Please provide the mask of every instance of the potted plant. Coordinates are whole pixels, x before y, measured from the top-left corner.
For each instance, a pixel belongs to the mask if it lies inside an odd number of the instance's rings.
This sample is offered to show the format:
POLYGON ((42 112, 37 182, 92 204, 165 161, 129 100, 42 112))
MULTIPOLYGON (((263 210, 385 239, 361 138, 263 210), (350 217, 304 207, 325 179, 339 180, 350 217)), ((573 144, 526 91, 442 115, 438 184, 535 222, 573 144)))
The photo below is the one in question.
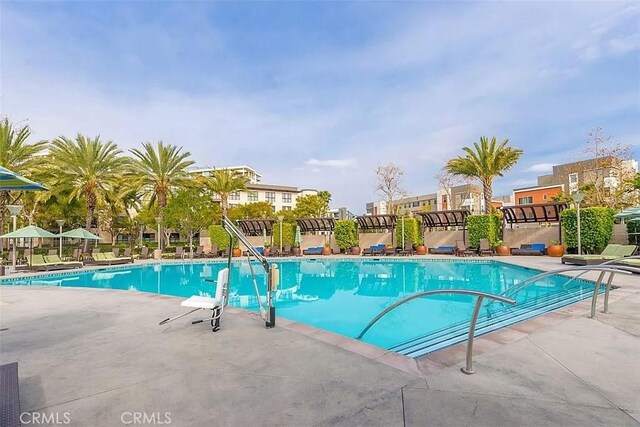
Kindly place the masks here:
POLYGON ((241 251, 237 242, 237 240, 234 244, 232 252, 232 256, 235 257, 239 257, 242 255, 242 251, 241 251))
POLYGON ((332 251, 329 243, 327 242, 326 242, 322 250, 322 255, 331 255, 332 253, 332 251))
POLYGON ((351 248, 351 254, 354 255, 360 255, 361 253, 361 249, 360 247, 356 245, 351 248))
POLYGON ((301 254, 300 244, 295 242, 292 248, 292 252, 293 256, 297 256, 295 257, 301 256, 302 252, 301 254))
POLYGON ((503 240, 499 240, 497 241, 496 241, 494 246, 496 254, 496 255, 501 256, 509 256, 510 254, 510 249, 505 243, 503 240))
POLYGON ((562 257, 564 254, 564 248, 560 243, 560 242, 556 240, 552 240, 554 241, 551 241, 551 245, 547 248, 547 254, 552 257, 562 257))
POLYGON ((427 254, 427 250, 426 246, 422 243, 417 243, 415 246, 415 251, 417 255, 425 255, 427 254))
POLYGON ((270 248, 271 244, 268 242, 264 242, 264 247, 263 254, 266 258, 267 257, 270 255, 270 248))

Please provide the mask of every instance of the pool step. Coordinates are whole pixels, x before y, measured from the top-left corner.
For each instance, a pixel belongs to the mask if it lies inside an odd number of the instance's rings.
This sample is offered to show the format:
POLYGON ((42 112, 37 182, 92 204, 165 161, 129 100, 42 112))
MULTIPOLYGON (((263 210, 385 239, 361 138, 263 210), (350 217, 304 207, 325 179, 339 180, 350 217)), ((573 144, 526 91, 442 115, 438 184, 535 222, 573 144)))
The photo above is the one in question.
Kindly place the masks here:
MULTIPOLYGON (((586 298, 590 295, 579 288, 568 295, 564 292, 560 294, 553 294, 527 302, 505 310, 495 316, 479 318, 477 323, 475 336, 478 336, 527 319, 586 298)), ((411 357, 416 357, 465 341, 468 333, 469 320, 424 336, 393 346, 389 350, 411 357)))

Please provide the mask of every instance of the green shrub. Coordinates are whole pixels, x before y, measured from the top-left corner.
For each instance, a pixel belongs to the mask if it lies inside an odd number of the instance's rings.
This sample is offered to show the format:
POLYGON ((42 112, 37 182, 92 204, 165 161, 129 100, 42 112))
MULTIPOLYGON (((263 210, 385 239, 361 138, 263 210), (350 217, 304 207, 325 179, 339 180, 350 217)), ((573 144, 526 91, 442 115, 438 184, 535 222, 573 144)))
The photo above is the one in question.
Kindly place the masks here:
POLYGON ((628 236, 628 243, 630 244, 639 245, 640 243, 640 235, 638 234, 633 234, 636 233, 640 233, 640 220, 638 221, 631 221, 626 223, 626 225, 628 236))
MULTIPOLYGON (((295 241, 295 234, 297 223, 282 222, 282 244, 283 246, 288 244, 293 246, 295 241)), ((280 243, 280 226, 277 222, 273 226, 273 245, 279 247, 280 243)))
POLYGON ((490 247, 494 247, 501 238, 501 217, 497 214, 486 214, 482 215, 469 215, 466 220, 467 228, 467 239, 469 247, 479 247, 480 239, 488 239, 490 247))
POLYGON ((219 251, 229 247, 230 236, 221 225, 213 225, 209 227, 209 233, 212 245, 216 245, 219 251))
POLYGON ((339 220, 335 221, 335 226, 334 230, 335 240, 340 248, 344 250, 347 250, 352 248, 358 246, 359 242, 356 221, 348 219, 343 220, 339 220))
MULTIPOLYGON (((580 209, 581 224, 580 228, 581 234, 581 245, 583 249, 589 253, 600 253, 606 246, 609 242, 613 231, 614 215, 613 209, 606 207, 589 207, 580 209)), ((577 218, 575 209, 566 209, 561 214, 561 221, 564 237, 563 241, 568 248, 577 248, 577 218)))
POLYGON ((422 226, 421 221, 415 218, 410 218, 406 217, 404 218, 399 218, 396 224, 395 234, 395 242, 396 246, 402 246, 402 241, 403 221, 404 223, 404 232, 405 244, 407 240, 413 243, 411 244, 423 244, 423 239, 422 226))

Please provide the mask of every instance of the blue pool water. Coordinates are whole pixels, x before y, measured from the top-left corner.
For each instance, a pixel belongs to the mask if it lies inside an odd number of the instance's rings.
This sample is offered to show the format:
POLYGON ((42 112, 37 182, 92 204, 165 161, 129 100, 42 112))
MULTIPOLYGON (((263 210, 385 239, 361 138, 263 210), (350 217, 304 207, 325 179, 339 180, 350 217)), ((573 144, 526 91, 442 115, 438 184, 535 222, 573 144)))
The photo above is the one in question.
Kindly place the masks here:
MULTIPOLYGON (((275 301, 278 316, 293 320, 351 337, 357 337, 370 320, 389 305, 416 292, 438 289, 470 289, 498 294, 540 272, 493 261, 408 260, 404 261, 370 260, 307 260, 276 261, 280 269, 281 282, 275 301)), ((362 340, 412 357, 418 356, 465 340, 475 299, 469 296, 447 294, 415 299, 391 312, 377 323, 362 340)), ((217 277, 217 272, 227 264, 218 262, 204 263, 197 262, 180 264, 169 263, 85 272, 68 273, 16 280, 2 280, 0 284, 43 285, 119 289, 186 297, 193 295, 210 295, 214 293, 213 284, 203 280, 217 277)), ((567 277, 552 276, 524 289, 515 295, 516 307, 485 301, 477 326, 478 335, 588 297, 593 291, 593 284, 578 279, 566 284, 567 277)), ((258 307, 248 263, 236 261, 232 264, 230 287, 230 305, 252 310, 258 307)), ((262 296, 266 287, 266 276, 259 264, 253 264, 262 296)))

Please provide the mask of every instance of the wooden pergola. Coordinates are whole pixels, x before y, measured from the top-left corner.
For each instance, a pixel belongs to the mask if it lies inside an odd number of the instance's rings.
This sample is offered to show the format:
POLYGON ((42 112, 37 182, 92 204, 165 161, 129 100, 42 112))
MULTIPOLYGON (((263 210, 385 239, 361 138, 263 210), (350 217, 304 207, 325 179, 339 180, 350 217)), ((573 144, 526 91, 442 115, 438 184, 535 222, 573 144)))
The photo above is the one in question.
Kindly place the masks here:
POLYGON ((364 215, 356 217, 357 225, 359 230, 364 230, 371 231, 378 230, 380 231, 392 229, 391 237, 392 244, 393 246, 394 241, 395 228, 397 220, 397 216, 390 214, 386 214, 384 215, 364 215))
POLYGON ((326 231, 333 232, 335 224, 335 219, 328 217, 321 218, 301 218, 295 219, 299 227, 301 232, 317 232, 326 231))
POLYGON ((244 234, 249 236, 253 236, 272 235, 273 226, 276 221, 274 219, 266 218, 262 218, 260 219, 244 219, 236 221, 238 225, 241 229, 244 234))
POLYGON ((503 230, 507 223, 512 229, 514 224, 551 223, 559 223, 559 241, 562 242, 562 230, 560 218, 560 213, 567 208, 567 203, 561 202, 556 203, 531 204, 508 206, 504 206, 500 208, 503 214, 503 230))
POLYGON ((463 241, 466 241, 466 219, 470 214, 469 210, 464 209, 462 210, 430 211, 418 212, 415 213, 422 217, 423 228, 431 230, 434 228, 457 227, 463 227, 463 241))

